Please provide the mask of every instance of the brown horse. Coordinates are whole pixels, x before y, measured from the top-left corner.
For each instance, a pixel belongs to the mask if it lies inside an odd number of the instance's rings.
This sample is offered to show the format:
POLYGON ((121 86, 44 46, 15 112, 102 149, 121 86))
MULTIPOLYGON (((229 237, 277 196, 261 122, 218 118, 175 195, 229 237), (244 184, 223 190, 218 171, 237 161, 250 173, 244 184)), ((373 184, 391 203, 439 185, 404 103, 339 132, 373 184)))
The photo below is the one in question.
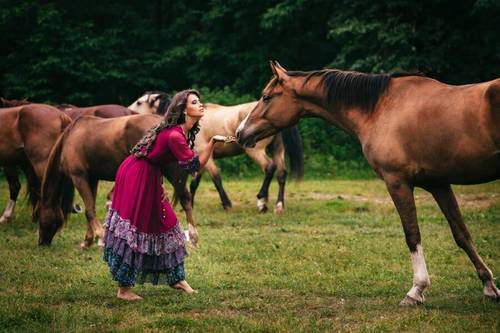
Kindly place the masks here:
POLYGON ((104 118, 112 118, 125 116, 137 114, 137 113, 123 106, 119 105, 112 104, 108 105, 101 105, 86 107, 77 107, 72 105, 66 104, 62 104, 56 107, 61 110, 67 114, 70 118, 74 120, 82 116, 94 116, 104 118))
POLYGON ((500 79, 483 83, 460 86, 453 86, 419 75, 402 74, 390 75, 376 75, 334 70, 324 70, 309 72, 286 71, 276 62, 270 62, 274 76, 265 88, 257 105, 239 127, 237 135, 241 145, 252 146, 257 141, 275 133, 279 130, 296 124, 300 118, 309 116, 318 117, 341 128, 358 139, 362 146, 364 155, 374 170, 384 181, 401 218, 407 244, 410 250, 414 276, 412 287, 400 305, 414 305, 424 301, 423 292, 430 284, 421 243, 413 191, 415 186, 421 187, 432 194, 448 221, 457 245, 465 251, 475 267, 484 287, 483 295, 499 301, 500 293, 495 285, 492 273, 475 250, 469 233, 465 225, 450 184, 473 184, 487 182, 500 178, 500 79))
MULTIPOLYGON (((279 187, 278 195, 274 211, 280 214, 284 208, 286 174, 285 149, 289 157, 291 166, 292 176, 300 179, 303 175, 303 152, 299 133, 296 127, 293 127, 259 142, 254 148, 243 148, 235 142, 216 146, 213 155, 202 170, 195 176, 190 185, 190 191, 193 202, 195 194, 201 180, 203 170, 208 172, 218 192, 224 209, 232 208, 232 204, 222 184, 222 180, 214 160, 239 155, 245 153, 257 163, 265 175, 261 188, 257 195, 257 205, 259 212, 267 212, 268 192, 270 184, 276 170, 279 187), (270 146, 272 153, 272 159, 267 155, 266 150, 270 146)), ((233 106, 225 106, 207 103, 205 116, 200 120, 200 131, 196 137, 195 150, 200 154, 214 135, 234 136, 237 126, 255 106, 257 102, 252 102, 233 106)), ((156 91, 154 92, 147 92, 136 101, 128 107, 140 113, 157 113, 157 107, 161 105, 159 101, 165 93, 156 91)))
POLYGON ((0 97, 0 108, 3 108, 20 106, 28 104, 31 104, 31 102, 26 99, 20 100, 10 100, 0 97))
POLYGON ((54 107, 40 104, 33 104, 26 100, 6 100, 2 98, 0 101, 5 105, 33 105, 33 107, 25 107, 21 109, 6 111, 6 109, 1 111, 0 117, 4 116, 0 133, 0 142, 4 143, 5 158, 0 159, 0 165, 4 166, 5 174, 9 185, 10 197, 3 214, 0 218, 0 223, 7 222, 13 215, 20 187, 18 176, 19 167, 23 170, 28 180, 28 192, 34 209, 40 194, 40 184, 45 170, 45 166, 50 150, 58 136, 67 124, 68 119, 65 120, 65 124, 62 128, 54 119, 59 119, 61 110, 73 120, 85 115, 92 115, 105 118, 111 118, 135 114, 137 113, 119 105, 101 105, 81 108, 66 104, 54 107), (20 152, 25 160, 21 161, 19 156, 14 156, 6 152, 9 142, 14 143, 14 135, 20 139, 22 135, 32 141, 20 143, 20 147, 24 147, 24 151, 20 152), (37 165, 31 165, 31 160, 37 165), (43 136, 38 142, 39 135, 43 136), (31 170, 35 168, 35 175, 31 170), (35 114, 38 110, 39 114, 35 114), (19 115, 19 122, 17 120, 19 115))
POLYGON ((13 215, 20 187, 18 176, 19 167, 23 170, 28 180, 28 190, 30 201, 34 208, 38 202, 40 189, 40 182, 45 171, 46 163, 50 150, 63 130, 72 120, 63 113, 52 106, 41 104, 28 104, 16 107, 0 109, 0 166, 4 167, 6 177, 9 185, 10 197, 4 212, 0 218, 0 224, 8 221, 13 215))
MULTIPOLYGON (((68 202, 71 197, 75 186, 84 202, 86 218, 88 222, 87 232, 82 247, 90 247, 96 235, 101 241, 103 234, 103 230, 96 216, 95 205, 98 181, 103 180, 114 181, 116 172, 122 161, 128 156, 131 149, 151 127, 161 121, 162 117, 157 115, 134 115, 110 119, 105 119, 89 116, 82 116, 66 129, 58 140, 50 154, 46 172, 42 184, 42 196, 40 204, 39 244, 50 244, 56 232, 62 225, 66 217, 61 211, 61 202, 68 202)), ((184 173, 177 163, 167 164, 163 173, 174 187, 175 194, 180 200, 188 218, 190 238, 194 245, 197 241, 197 233, 192 215, 189 194, 185 189, 185 178, 184 173)))

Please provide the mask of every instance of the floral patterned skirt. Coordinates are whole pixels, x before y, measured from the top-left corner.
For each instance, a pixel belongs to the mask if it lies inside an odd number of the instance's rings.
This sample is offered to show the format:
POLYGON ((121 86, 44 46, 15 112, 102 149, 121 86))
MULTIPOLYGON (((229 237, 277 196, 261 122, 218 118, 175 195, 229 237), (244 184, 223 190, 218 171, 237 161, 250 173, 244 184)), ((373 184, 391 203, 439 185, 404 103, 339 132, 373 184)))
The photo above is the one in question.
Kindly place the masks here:
POLYGON ((184 244, 184 234, 178 222, 169 232, 157 234, 150 234, 138 232, 133 224, 129 221, 120 217, 117 211, 110 209, 107 214, 104 224, 105 230, 104 245, 104 260, 108 265, 114 280, 118 282, 120 286, 132 286, 138 283, 167 284, 171 286, 185 279, 184 270, 184 258, 187 254, 184 244))

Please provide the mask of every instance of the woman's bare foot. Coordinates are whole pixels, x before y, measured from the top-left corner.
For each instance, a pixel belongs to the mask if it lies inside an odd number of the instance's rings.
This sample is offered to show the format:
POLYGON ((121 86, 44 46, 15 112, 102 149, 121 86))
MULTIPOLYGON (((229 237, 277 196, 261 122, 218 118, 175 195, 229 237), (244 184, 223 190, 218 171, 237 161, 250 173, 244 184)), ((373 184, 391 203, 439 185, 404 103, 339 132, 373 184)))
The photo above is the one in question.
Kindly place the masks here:
POLYGON ((133 292, 131 287, 119 287, 117 294, 117 298, 129 301, 135 301, 142 300, 143 298, 133 292))
POLYGON ((197 293, 197 291, 191 288, 191 286, 184 280, 181 281, 172 286, 172 288, 179 289, 183 290, 184 291, 189 294, 196 293, 197 293))

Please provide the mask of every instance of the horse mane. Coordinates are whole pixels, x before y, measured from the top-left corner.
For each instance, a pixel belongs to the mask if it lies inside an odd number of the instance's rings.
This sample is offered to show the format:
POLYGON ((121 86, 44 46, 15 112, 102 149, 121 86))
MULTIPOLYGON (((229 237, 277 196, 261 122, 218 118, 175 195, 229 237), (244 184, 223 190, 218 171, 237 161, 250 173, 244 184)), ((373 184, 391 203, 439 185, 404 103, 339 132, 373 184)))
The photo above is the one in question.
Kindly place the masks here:
POLYGON ((158 98, 153 101, 153 103, 157 101, 156 100, 160 99, 160 103, 156 113, 160 115, 164 115, 167 109, 170 104, 171 100, 170 96, 165 92, 161 91, 157 91, 156 90, 152 91, 147 91, 141 96, 147 95, 151 95, 155 94, 159 95, 158 98))
POLYGON ((54 212, 61 211, 62 213, 62 218, 55 226, 56 230, 60 229, 66 220, 68 215, 71 210, 73 203, 74 191, 74 187, 71 179, 60 170, 60 164, 63 147, 67 137, 77 121, 73 121, 67 125, 63 123, 66 127, 55 143, 48 158, 46 169, 42 180, 41 189, 41 203, 44 208, 54 212))
POLYGON ((305 77, 304 85, 314 77, 320 77, 320 83, 325 89, 327 96, 327 105, 337 109, 343 106, 347 107, 356 106, 361 108, 370 112, 374 107, 380 98, 386 91, 392 78, 408 76, 425 76, 421 73, 417 72, 397 72, 390 74, 370 74, 353 71, 344 71, 333 69, 325 69, 321 70, 307 72, 299 71, 287 71, 287 75, 293 77, 305 77))

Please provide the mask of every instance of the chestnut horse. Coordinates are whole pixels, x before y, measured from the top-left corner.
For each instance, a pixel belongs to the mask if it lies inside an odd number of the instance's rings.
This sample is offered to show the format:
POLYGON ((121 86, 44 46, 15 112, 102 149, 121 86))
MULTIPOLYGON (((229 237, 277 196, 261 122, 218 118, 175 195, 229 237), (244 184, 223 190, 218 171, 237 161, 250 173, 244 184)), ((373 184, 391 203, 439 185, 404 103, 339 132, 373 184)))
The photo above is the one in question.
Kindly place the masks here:
POLYGON ((0 108, 3 108, 20 106, 28 104, 31 104, 31 102, 26 99, 20 100, 8 100, 1 97, 0 98, 0 108))
POLYGON ((16 107, 0 109, 0 166, 4 167, 5 173, 9 186, 10 196, 4 212, 0 218, 0 223, 7 222, 13 215, 20 187, 18 176, 19 167, 23 170, 28 181, 28 191, 31 204, 35 207, 39 199, 40 183, 45 171, 46 163, 50 150, 65 127, 69 125, 71 119, 62 112, 51 106, 42 104, 28 104, 16 107))
POLYGON ((500 178, 500 79, 482 83, 459 86, 448 85, 421 75, 401 74, 391 75, 325 70, 308 72, 286 71, 276 62, 270 62, 274 76, 265 88, 259 102, 238 128, 237 137, 241 145, 252 146, 257 141, 274 134, 281 129, 294 125, 304 116, 318 117, 341 128, 359 140, 367 161, 385 183, 400 216, 413 267, 413 286, 399 305, 414 305, 424 302, 424 291, 430 283, 426 267, 418 224, 414 196, 414 187, 420 187, 430 192, 446 217, 457 245, 464 250, 472 262, 483 285, 483 296, 496 300, 500 300, 500 293, 495 285, 492 273, 476 251, 464 222, 450 184, 476 184, 490 181, 500 178))
POLYGON ((12 109, 0 109, 0 118, 2 126, 0 130, 0 144, 3 148, 4 157, 0 159, 0 165, 4 166, 5 173, 9 186, 10 197, 4 212, 0 218, 0 223, 7 222, 13 215, 20 187, 18 176, 19 167, 23 170, 28 180, 28 190, 30 201, 34 209, 39 198, 40 185, 45 169, 45 165, 51 148, 59 135, 68 123, 67 117, 63 126, 56 120, 61 118, 61 111, 74 120, 84 115, 93 115, 105 118, 110 118, 136 114, 135 112, 119 105, 101 105, 81 108, 70 105, 62 105, 55 108, 44 104, 33 104, 26 100, 6 100, 1 97, 0 102, 4 105, 27 105, 23 108, 12 109), (19 151, 21 155, 15 156, 7 152, 9 142, 25 147, 23 152, 19 151), (30 140, 30 142, 21 141, 14 143, 16 139, 25 140, 30 140), (23 160, 19 159, 22 154, 23 160), (33 175, 32 168, 35 172, 33 175))
MULTIPOLYGON (((292 176, 300 179, 303 175, 303 152, 299 133, 297 128, 293 127, 259 142, 254 148, 243 148, 236 143, 229 143, 222 145, 216 145, 213 155, 202 170, 196 174, 190 185, 191 198, 193 202, 195 194, 201 180, 203 170, 208 172, 218 192, 224 209, 232 208, 232 204, 222 184, 222 180, 214 160, 239 155, 245 153, 257 163, 265 175, 261 188, 257 195, 257 205, 259 212, 267 212, 268 192, 271 181, 276 171, 279 188, 276 204, 274 209, 275 213, 281 213, 284 208, 284 200, 286 176, 285 149, 289 157, 291 166, 292 176), (267 146, 271 148, 272 158, 268 157, 266 150, 267 146)), ((200 154, 205 148, 212 136, 219 135, 234 136, 237 126, 255 106, 257 102, 253 102, 232 106, 225 106, 209 103, 205 104, 206 110, 204 117, 200 121, 200 132, 196 135, 195 150, 200 154)), ((157 91, 153 92, 147 92, 128 107, 133 110, 142 113, 155 113, 163 92, 157 91)))
POLYGON ((123 106, 119 105, 112 104, 108 105, 101 105, 86 107, 77 107, 72 105, 66 104, 61 104, 63 105, 57 106, 59 110, 61 110, 74 120, 82 116, 94 116, 104 118, 112 118, 125 116, 132 115, 137 113, 123 106))
MULTIPOLYGON (((40 203, 39 236, 39 244, 50 244, 56 232, 63 224, 66 217, 61 212, 61 202, 66 202, 72 197, 75 186, 84 202, 87 221, 87 232, 82 247, 87 247, 91 246, 96 235, 101 242, 103 235, 103 230, 97 218, 95 208, 98 180, 114 181, 116 172, 122 161, 128 156, 131 149, 146 133, 149 129, 163 119, 160 115, 133 115, 109 119, 105 119, 89 116, 83 116, 74 121, 64 132, 60 137, 51 152, 42 184, 42 197, 40 203)), ((198 237, 193 218, 190 204, 189 193, 185 190, 185 178, 184 171, 175 163, 170 163, 165 166, 163 173, 174 187, 175 194, 180 200, 187 216, 191 243, 196 244, 198 237)))

